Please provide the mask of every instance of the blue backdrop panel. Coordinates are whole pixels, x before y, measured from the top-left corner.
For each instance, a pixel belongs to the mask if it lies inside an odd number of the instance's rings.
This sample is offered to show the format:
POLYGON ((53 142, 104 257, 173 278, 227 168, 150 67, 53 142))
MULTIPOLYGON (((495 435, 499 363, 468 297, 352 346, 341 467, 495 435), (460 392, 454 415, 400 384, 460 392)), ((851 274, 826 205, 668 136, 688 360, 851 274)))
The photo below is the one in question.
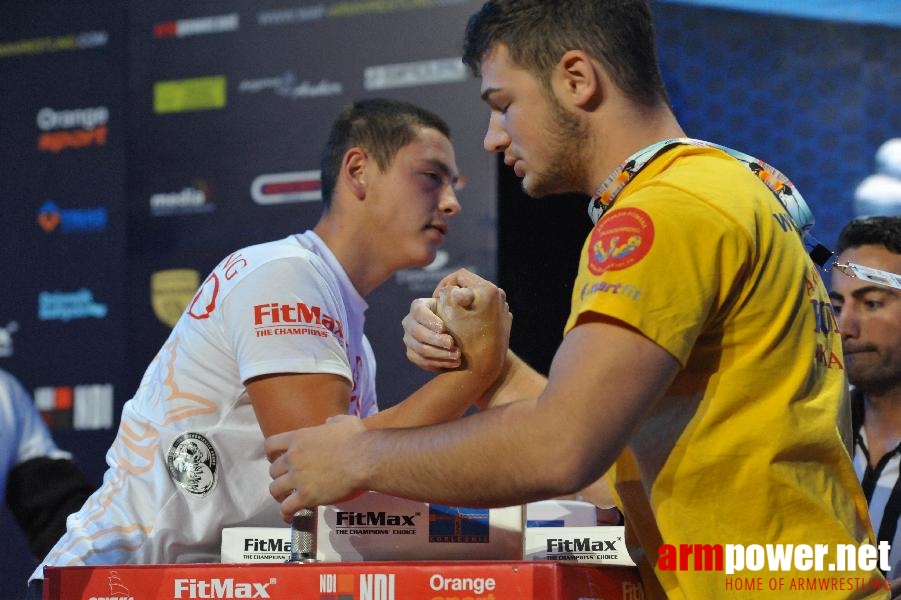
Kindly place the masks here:
MULTIPOLYGON (((127 322, 125 288, 125 147, 126 115, 125 10, 119 1, 100 1, 85 3, 48 2, 7 3, 0 7, 0 197, 2 204, 0 277, 5 282, 0 297, 0 366, 16 374, 35 396, 43 413, 55 427, 54 435, 60 447, 72 451, 90 479, 98 484, 104 468, 104 453, 112 439, 122 392, 132 385, 126 374, 125 350, 127 322)), ((20 531, 4 507, 0 513, 0 530, 5 540, 0 546, 0 598, 20 598, 25 578, 35 566, 20 531)))
MULTIPOLYGON (((887 139, 901 135, 901 112, 897 109, 901 93, 901 49, 898 26, 867 24, 705 8, 677 3, 658 3, 656 10, 662 65, 676 111, 687 134, 737 148, 768 162, 792 179, 818 218, 813 235, 831 247, 842 225, 853 216, 852 204, 855 187, 874 170, 874 152, 887 139)), ((845 2, 845 12, 853 17, 866 4, 870 15, 898 15, 865 2, 845 2)), ((786 1, 783 13, 796 3, 786 1)))

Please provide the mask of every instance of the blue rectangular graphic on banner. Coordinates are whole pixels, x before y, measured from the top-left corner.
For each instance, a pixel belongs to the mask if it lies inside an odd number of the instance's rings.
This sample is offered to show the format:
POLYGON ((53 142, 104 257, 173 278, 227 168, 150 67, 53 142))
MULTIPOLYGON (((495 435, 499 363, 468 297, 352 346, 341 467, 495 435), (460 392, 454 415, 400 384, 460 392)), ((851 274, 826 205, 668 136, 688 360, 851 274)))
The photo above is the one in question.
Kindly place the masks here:
POLYGON ((431 504, 429 508, 429 543, 489 543, 489 509, 477 509, 446 506, 431 504))

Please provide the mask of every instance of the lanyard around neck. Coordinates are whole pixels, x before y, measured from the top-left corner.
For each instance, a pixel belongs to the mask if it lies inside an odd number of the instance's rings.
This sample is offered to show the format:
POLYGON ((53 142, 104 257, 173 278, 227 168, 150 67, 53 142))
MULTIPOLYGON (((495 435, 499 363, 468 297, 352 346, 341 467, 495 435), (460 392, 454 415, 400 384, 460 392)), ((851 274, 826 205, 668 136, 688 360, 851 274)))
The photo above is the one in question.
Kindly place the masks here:
POLYGON ((690 138, 673 138, 659 142, 640 150, 628 158, 601 184, 592 197, 588 206, 588 213, 595 224, 612 205, 627 183, 652 160, 678 144, 719 149, 746 165, 771 191, 786 211, 812 259, 822 268, 832 253, 809 234, 814 224, 814 217, 806 202, 788 178, 780 172, 766 163, 749 155, 717 144, 690 138))

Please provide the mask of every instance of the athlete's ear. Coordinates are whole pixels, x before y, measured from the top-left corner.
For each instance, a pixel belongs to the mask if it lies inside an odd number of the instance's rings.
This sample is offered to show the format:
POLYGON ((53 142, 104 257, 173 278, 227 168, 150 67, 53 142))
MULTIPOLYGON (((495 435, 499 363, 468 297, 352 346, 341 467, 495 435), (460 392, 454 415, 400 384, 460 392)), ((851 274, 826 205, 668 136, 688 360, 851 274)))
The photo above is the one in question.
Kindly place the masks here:
POLYGON ((570 109, 585 109, 593 106, 598 103, 603 92, 603 73, 598 63, 591 58, 588 54, 580 50, 570 50, 563 55, 551 74, 551 84, 556 96, 563 106, 570 109))
POLYGON ((352 147, 345 153, 341 169, 341 177, 354 196, 362 200, 366 194, 366 171, 369 164, 369 159, 365 150, 359 147, 352 147))

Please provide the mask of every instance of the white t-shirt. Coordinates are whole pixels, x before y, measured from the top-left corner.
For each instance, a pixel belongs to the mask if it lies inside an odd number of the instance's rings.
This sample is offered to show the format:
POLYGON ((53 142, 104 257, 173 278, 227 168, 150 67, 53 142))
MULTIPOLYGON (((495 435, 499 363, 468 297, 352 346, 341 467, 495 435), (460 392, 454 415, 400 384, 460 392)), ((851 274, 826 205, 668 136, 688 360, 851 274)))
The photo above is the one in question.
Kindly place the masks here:
POLYGON ((43 565, 136 564, 218 562, 222 528, 242 526, 283 526, 276 501, 269 495, 269 465, 263 453, 263 437, 243 382, 255 376, 273 373, 335 373, 348 379, 354 385, 349 413, 366 416, 376 412, 374 355, 363 331, 366 304, 320 237, 310 232, 246 248, 229 255, 212 271, 148 368, 134 397, 125 404, 117 437, 107 454, 108 466, 102 486, 68 522, 68 530, 32 577, 41 577, 43 565))
POLYGON ((59 450, 29 395, 18 380, 9 373, 0 368, 0 499, 5 498, 8 474, 16 466, 28 460, 40 457, 57 458, 71 458, 71 454, 59 450))

